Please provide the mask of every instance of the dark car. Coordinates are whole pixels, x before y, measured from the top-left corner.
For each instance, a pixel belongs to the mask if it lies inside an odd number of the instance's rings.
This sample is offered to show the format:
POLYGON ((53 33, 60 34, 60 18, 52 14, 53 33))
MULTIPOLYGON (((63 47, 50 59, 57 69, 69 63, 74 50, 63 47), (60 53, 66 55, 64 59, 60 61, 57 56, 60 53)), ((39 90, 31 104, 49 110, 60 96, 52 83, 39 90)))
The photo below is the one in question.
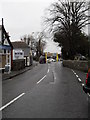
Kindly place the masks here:
POLYGON ((39 61, 40 65, 41 64, 47 63, 46 62, 45 56, 40 56, 39 61))
POLYGON ((90 95, 90 68, 89 71, 88 71, 86 79, 85 84, 83 87, 83 90, 86 92, 84 93, 89 93, 90 95))

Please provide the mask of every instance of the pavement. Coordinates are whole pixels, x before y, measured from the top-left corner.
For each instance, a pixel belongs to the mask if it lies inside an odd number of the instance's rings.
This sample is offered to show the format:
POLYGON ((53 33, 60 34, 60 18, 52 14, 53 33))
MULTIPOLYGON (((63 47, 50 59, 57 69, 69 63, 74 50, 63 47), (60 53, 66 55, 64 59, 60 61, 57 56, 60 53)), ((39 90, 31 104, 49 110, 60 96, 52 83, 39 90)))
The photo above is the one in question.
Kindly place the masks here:
POLYGON ((12 71, 9 73, 3 73, 2 76, 2 80, 5 80, 10 79, 23 73, 27 71, 32 69, 34 67, 38 65, 38 62, 34 61, 33 64, 33 65, 26 67, 25 68, 18 71, 12 71))

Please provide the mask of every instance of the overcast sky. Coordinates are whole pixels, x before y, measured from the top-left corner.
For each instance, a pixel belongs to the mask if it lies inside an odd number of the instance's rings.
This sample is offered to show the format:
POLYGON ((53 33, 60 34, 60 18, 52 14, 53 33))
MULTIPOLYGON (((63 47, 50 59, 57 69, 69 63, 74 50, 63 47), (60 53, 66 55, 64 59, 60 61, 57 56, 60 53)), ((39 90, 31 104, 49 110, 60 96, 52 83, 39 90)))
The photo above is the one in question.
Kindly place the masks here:
MULTIPOLYGON (((42 24, 42 19, 45 15, 45 9, 49 8, 50 4, 57 0, 2 0, 1 4, 0 5, 0 12, 3 14, 0 14, 0 18, 4 17, 4 23, 6 31, 9 32, 12 41, 17 40, 21 39, 19 38, 26 34, 31 34, 33 32, 37 32, 42 31, 42 27, 41 22, 42 24)), ((48 39, 49 43, 48 41, 47 46, 45 50, 45 51, 49 51, 50 53, 50 51, 55 52, 59 51, 60 53, 60 48, 56 46, 58 45, 56 44, 55 44, 49 40, 48 39)))

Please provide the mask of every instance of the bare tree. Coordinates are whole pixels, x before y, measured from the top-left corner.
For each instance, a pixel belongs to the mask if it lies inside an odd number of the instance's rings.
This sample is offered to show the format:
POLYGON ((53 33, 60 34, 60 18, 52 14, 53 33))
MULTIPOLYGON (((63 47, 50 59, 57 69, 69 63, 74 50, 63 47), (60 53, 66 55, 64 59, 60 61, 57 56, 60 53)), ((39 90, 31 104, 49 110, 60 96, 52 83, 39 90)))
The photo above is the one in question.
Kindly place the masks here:
POLYGON ((65 2, 63 2, 60 0, 58 0, 58 1, 52 4, 50 9, 48 10, 50 14, 49 16, 51 17, 47 17, 45 21, 50 27, 51 31, 55 34, 58 32, 59 33, 61 38, 63 39, 61 41, 60 38, 59 38, 58 42, 62 44, 63 48, 67 47, 66 52, 66 53, 69 57, 69 58, 73 59, 75 54, 76 54, 77 51, 76 50, 79 42, 83 27, 84 27, 89 24, 88 22, 90 19, 90 15, 89 17, 87 13, 88 11, 89 9, 90 11, 90 7, 89 3, 85 3, 83 0, 83 2, 79 1, 75 1, 71 2, 70 0, 65 0, 65 2))
POLYGON ((30 46, 31 50, 34 52, 36 52, 37 59, 39 59, 39 58, 43 53, 44 48, 46 44, 46 42, 44 40, 44 33, 43 32, 39 32, 35 33, 34 32, 30 35, 23 35, 25 36, 20 39, 30 46))

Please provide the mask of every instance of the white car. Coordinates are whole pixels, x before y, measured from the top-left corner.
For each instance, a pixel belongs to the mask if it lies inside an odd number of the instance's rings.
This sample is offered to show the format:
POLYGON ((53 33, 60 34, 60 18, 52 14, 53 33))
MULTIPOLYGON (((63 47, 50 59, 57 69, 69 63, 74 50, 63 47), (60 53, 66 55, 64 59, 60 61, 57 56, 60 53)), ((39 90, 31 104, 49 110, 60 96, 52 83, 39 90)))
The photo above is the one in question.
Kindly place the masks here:
POLYGON ((51 63, 52 62, 55 62, 56 60, 52 58, 50 58, 51 63))

